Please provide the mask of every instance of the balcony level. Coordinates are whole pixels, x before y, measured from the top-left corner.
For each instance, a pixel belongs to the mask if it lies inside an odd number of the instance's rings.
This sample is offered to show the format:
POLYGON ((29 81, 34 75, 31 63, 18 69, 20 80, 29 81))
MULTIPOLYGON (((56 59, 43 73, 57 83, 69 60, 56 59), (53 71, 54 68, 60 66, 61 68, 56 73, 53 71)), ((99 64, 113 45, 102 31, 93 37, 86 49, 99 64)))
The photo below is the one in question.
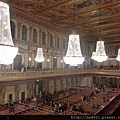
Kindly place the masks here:
POLYGON ((18 72, 0 72, 0 82, 11 81, 24 80, 45 78, 52 77, 67 76, 75 75, 80 76, 101 76, 105 77, 103 76, 112 77, 120 77, 120 70, 104 70, 100 69, 102 70, 94 69, 77 69, 65 70, 61 69, 63 70, 55 70, 39 71, 34 71, 18 72))

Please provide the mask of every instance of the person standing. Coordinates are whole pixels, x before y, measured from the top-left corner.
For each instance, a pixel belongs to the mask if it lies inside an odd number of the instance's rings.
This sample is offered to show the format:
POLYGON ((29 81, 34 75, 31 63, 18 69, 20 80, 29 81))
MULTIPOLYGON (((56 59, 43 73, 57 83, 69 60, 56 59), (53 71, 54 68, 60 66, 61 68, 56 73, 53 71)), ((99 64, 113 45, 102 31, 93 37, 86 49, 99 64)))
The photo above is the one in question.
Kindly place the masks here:
POLYGON ((42 92, 40 91, 39 96, 41 99, 42 95, 42 92))
POLYGON ((21 66, 21 72, 24 72, 25 67, 24 62, 21 66))

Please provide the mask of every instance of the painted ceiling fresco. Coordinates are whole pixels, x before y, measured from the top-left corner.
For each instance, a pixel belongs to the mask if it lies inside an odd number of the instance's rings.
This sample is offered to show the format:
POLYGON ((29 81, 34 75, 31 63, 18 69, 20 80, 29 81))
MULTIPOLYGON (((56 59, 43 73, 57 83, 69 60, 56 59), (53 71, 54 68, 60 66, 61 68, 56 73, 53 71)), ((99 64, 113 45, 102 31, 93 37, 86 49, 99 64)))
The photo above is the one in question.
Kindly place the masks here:
POLYGON ((119 41, 120 39, 120 0, 6 0, 10 6, 11 10, 18 10, 31 16, 38 18, 41 20, 45 21, 50 24, 54 26, 56 26, 61 29, 63 29, 69 32, 69 33, 73 33, 72 32, 73 25, 76 26, 76 32, 81 35, 82 39, 86 41, 97 41, 98 36, 100 29, 99 31, 100 28, 102 32, 101 33, 102 38, 106 41, 119 41))

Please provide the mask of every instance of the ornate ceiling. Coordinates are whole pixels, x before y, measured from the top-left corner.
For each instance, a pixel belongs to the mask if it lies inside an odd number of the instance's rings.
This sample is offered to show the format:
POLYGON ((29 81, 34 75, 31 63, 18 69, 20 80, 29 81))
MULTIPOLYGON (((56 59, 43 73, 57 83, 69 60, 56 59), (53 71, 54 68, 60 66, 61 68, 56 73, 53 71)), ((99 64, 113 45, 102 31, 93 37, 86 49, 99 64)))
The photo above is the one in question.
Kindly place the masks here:
POLYGON ((43 20, 50 24, 51 24, 67 31, 71 34, 74 27, 75 27, 76 32, 81 36, 82 40, 90 42, 99 40, 98 39, 98 35, 99 36, 106 42, 119 42, 120 40, 120 0, 6 0, 6 2, 8 2, 10 6, 10 8, 14 8, 28 14, 43 20))

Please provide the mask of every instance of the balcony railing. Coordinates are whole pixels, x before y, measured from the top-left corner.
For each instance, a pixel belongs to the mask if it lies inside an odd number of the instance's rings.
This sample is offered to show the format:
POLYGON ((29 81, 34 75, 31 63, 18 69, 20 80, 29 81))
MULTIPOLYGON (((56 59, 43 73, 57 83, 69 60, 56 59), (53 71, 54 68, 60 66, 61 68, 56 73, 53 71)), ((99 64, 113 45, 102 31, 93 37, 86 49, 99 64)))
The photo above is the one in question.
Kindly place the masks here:
POLYGON ((98 76, 96 75, 101 76, 116 76, 120 77, 120 70, 105 70, 89 69, 72 69, 70 70, 56 70, 40 71, 34 71, 18 72, 0 72, 0 82, 4 81, 19 80, 33 79, 42 78, 50 77, 61 76, 76 75, 87 75, 98 76))

